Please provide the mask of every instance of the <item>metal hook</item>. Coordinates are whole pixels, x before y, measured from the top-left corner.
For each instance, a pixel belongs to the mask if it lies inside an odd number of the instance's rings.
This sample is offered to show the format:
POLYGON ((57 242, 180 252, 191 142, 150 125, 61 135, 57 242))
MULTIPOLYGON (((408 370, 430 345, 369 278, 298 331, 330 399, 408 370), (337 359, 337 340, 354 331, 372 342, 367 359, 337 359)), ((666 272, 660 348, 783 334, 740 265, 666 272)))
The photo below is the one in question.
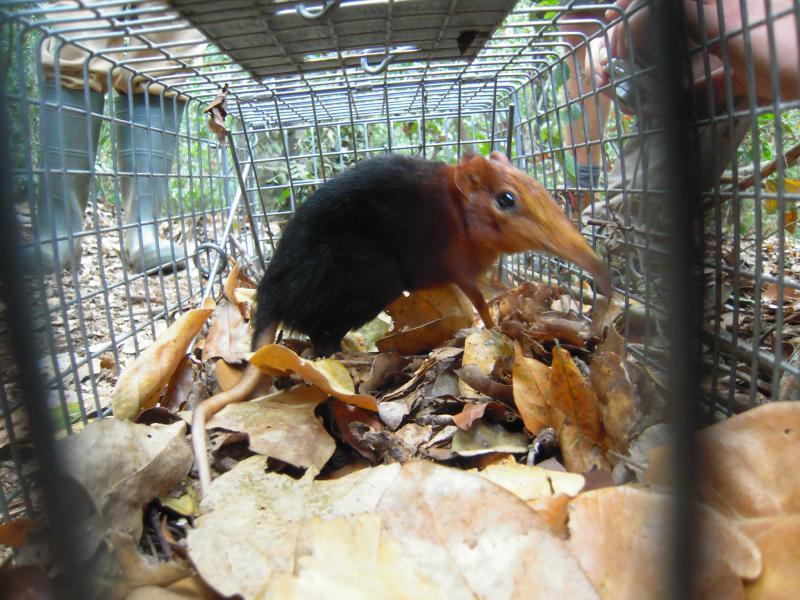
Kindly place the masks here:
POLYGON ((296 7, 296 11, 299 17, 312 21, 320 19, 336 8, 341 2, 341 0, 324 0, 322 5, 323 6, 311 9, 306 7, 305 3, 298 4, 296 7))
POLYGON ((361 69, 368 74, 375 75, 382 73, 394 59, 394 54, 387 53, 381 61, 381 62, 374 66, 370 65, 367 57, 362 57, 361 62, 361 69))
MULTIPOLYGON (((220 246, 213 243, 207 242, 197 246, 196 251, 193 257, 193 261, 196 267, 203 277, 208 279, 215 276, 220 272, 225 269, 228 263, 226 251, 220 246), (200 255, 204 250, 208 256, 208 251, 214 251, 217 255, 217 260, 213 265, 213 269, 208 269, 200 263, 200 255)), ((210 258, 208 264, 212 264, 210 258)))

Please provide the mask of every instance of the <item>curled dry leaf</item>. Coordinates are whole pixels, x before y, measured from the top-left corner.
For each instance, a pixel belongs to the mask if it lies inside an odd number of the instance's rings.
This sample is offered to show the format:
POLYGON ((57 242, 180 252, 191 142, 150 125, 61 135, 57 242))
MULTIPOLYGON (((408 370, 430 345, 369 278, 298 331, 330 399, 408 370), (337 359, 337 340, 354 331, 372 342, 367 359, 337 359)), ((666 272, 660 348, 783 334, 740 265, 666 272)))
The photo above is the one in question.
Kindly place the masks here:
POLYGON ((453 438, 452 451, 461 456, 477 456, 492 453, 499 453, 520 454, 527 453, 528 449, 527 440, 524 434, 511 432, 498 424, 490 424, 478 419, 467 432, 459 429, 453 438))
MULTIPOLYGON (((668 598, 669 582, 665 577, 669 545, 671 496, 628 486, 615 486, 583 493, 569 502, 568 545, 597 589, 602 591, 602 597, 615 599, 668 598)), ((756 577, 761 569, 760 555, 755 545, 743 535, 726 518, 700 505, 698 515, 700 523, 697 576, 699 598, 730 598, 743 596, 742 578, 756 577)))
POLYGON ((250 363, 270 374, 283 373, 287 371, 292 371, 309 383, 316 386, 326 393, 348 403, 377 413, 377 402, 373 396, 355 393, 353 381, 347 369, 339 362, 333 359, 323 359, 311 361, 300 358, 296 353, 286 347, 275 344, 270 344, 259 349, 250 359, 250 363))
MULTIPOLYGON (((468 336, 465 341, 462 368, 472 365, 477 368, 477 373, 484 375, 490 375, 498 361, 511 363, 514 355, 514 350, 510 339, 498 331, 492 330, 481 330, 468 336)), ((478 392, 462 381, 459 387, 462 396, 475 397, 478 392)))
POLYGON ((226 83, 218 94, 208 107, 203 112, 210 113, 210 117, 208 123, 209 130, 216 135, 219 142, 224 147, 228 130, 225 125, 225 119, 227 115, 227 104, 228 84, 226 83))
POLYGON ((638 398, 633 384, 628 380, 626 372, 622 365, 618 354, 611 352, 600 352, 593 357, 590 369, 590 379, 599 401, 599 407, 604 429, 613 448, 619 451, 626 451, 634 431, 634 427, 639 419, 638 408, 638 398))
POLYGON ((209 429, 220 428, 226 430, 247 433, 249 440, 249 448, 254 452, 278 459, 298 467, 311 467, 319 472, 335 451, 335 443, 314 414, 316 406, 327 398, 327 394, 314 386, 300 385, 256 400, 231 404, 225 407, 206 424, 209 429))
POLYGON ((455 371, 461 382, 463 382, 472 389, 483 395, 501 400, 509 403, 513 402, 513 394, 511 385, 498 382, 490 376, 481 372, 477 365, 469 364, 455 371))
POLYGON ((138 541, 142 528, 142 511, 145 504, 152 499, 167 493, 187 475, 192 464, 192 453, 185 439, 186 423, 180 421, 168 426, 146 426, 116 419, 104 419, 88 425, 80 435, 71 436, 59 442, 66 464, 66 473, 86 490, 109 526, 118 530, 131 532, 138 541))
POLYGON ((42 521, 26 518, 18 518, 0 524, 0 545, 3 545, 19 549, 26 543, 30 531, 42 528, 44 524, 42 521))
POLYGON ((106 554, 100 558, 100 568, 95 568, 94 573, 99 577, 96 582, 98 597, 119 598, 144 597, 139 590, 146 588, 158 590, 158 596, 153 595, 149 597, 170 597, 163 593, 163 588, 184 579, 191 573, 189 565, 179 560, 161 561, 140 553, 137 547, 137 543, 130 534, 112 530, 107 536, 106 554))
POLYGON ((211 325, 206 336, 202 352, 202 358, 204 362, 211 359, 220 358, 230 363, 240 363, 250 355, 250 345, 251 333, 249 327, 244 321, 238 307, 228 301, 221 301, 215 310, 211 325))
POLYGON ((597 399, 593 390, 571 358, 568 352, 557 345, 552 351, 553 361, 550 373, 550 390, 552 423, 558 433, 567 424, 572 425, 583 436, 596 445, 600 445, 603 441, 604 436, 597 399))
POLYGON ((594 337, 588 325, 583 321, 578 321, 551 315, 544 315, 539 317, 525 330, 525 334, 538 342, 543 343, 558 341, 562 343, 577 347, 584 347, 594 337))
POLYGON ((469 317, 469 323, 463 327, 468 327, 472 322, 473 309, 471 303, 457 286, 451 284, 443 287, 416 291, 408 295, 402 295, 392 302, 386 310, 393 320, 394 326, 390 333, 395 333, 422 325, 441 318, 454 316, 469 317))
POLYGON ((514 401, 521 415, 526 428, 535 436, 551 423, 550 406, 550 367, 539 361, 525 356, 519 343, 515 343, 515 360, 512 372, 512 382, 514 401))
POLYGON ((155 405, 158 401, 162 390, 167 385, 176 369, 184 358, 188 347, 214 310, 214 301, 209 301, 205 307, 190 310, 182 315, 129 365, 119 378, 112 393, 112 401, 114 416, 120 419, 134 420, 141 410, 155 405))
POLYGON ((407 296, 401 295, 385 310, 393 318, 394 326, 387 336, 376 340, 376 345, 381 352, 395 351, 404 354, 419 354, 430 350, 454 336, 457 331, 471 325, 473 321, 472 305, 457 286, 450 285, 439 288, 417 291, 407 296))
POLYGON ((763 569, 761 575, 754 580, 746 583, 745 589, 748 600, 762 600, 785 598, 787 593, 796 595, 800 588, 800 542, 800 514, 745 520, 738 523, 739 527, 758 547, 762 555, 763 569))
MULTIPOLYGON (((696 453, 703 458, 698 484, 698 493, 702 501, 725 515, 735 518, 765 517, 800 513, 800 442, 800 402, 773 402, 734 416, 695 434, 696 453)), ((645 480, 657 484, 668 484, 670 480, 669 468, 670 454, 668 446, 653 449, 645 480)))
POLYGON ((232 366, 221 359, 219 359, 214 362, 215 377, 219 386, 222 391, 226 391, 236 385, 243 375, 244 369, 240 367, 232 366))
POLYGON ((359 389, 360 393, 372 393, 382 388, 393 374, 399 372, 410 362, 409 359, 395 352, 390 352, 377 355, 371 366, 368 376, 359 389))
POLYGON ((420 354, 426 352, 451 338, 461 329, 468 327, 472 320, 462 316, 450 316, 434 320, 425 324, 382 337, 375 342, 379 352, 389 352, 393 351, 408 355, 420 354))
POLYGON ((374 413, 333 399, 329 404, 331 417, 338 433, 342 440, 351 446, 365 458, 374 464, 378 458, 372 448, 362 442, 352 431, 350 425, 354 422, 364 423, 374 430, 383 430, 383 425, 374 413))
POLYGON ((184 407, 188 402, 190 392, 194 383, 194 371, 191 360, 187 357, 184 357, 175 371, 169 382, 161 404, 166 409, 172 413, 176 413, 184 407))

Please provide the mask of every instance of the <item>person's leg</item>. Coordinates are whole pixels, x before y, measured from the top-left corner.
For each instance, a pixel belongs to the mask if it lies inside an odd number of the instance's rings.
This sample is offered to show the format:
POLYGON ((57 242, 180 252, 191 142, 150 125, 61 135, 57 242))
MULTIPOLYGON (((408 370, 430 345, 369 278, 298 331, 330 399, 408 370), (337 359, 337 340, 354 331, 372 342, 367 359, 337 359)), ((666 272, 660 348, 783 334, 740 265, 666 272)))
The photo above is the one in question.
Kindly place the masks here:
MULTIPOLYGON (((568 105, 566 122, 562 122, 562 133, 563 147, 575 160, 576 183, 578 187, 587 190, 597 187, 602 169, 602 137, 609 111, 610 99, 597 93, 592 93, 591 79, 584 74, 584 61, 586 54, 586 39, 599 31, 602 25, 602 11, 587 10, 577 10, 564 14, 560 22, 560 29, 564 34, 562 39, 575 50, 564 61, 568 71, 568 76, 565 81, 565 94, 568 105)), ((595 5, 592 0, 575 3, 572 8, 595 5)))
MULTIPOLYGON (((89 1, 86 9, 75 11, 73 2, 57 2, 47 6, 46 20, 56 23, 42 43, 40 54, 44 77, 41 83, 41 111, 39 117, 42 173, 35 205, 34 234, 40 245, 41 263, 46 269, 54 271, 77 267, 80 256, 80 239, 75 237, 83 228, 83 218, 91 187, 109 71, 112 64, 101 56, 105 50, 121 42, 98 16, 107 14, 107 9, 91 10, 95 2, 89 1)), ((38 260, 33 251, 29 259, 38 260)))
MULTIPOLYGON (((150 32, 146 22, 149 17, 145 14, 131 25, 135 35, 132 43, 143 48, 129 51, 126 58, 130 67, 121 66, 113 72, 114 87, 119 92, 115 104, 119 168, 123 172, 122 191, 126 226, 140 225, 126 228, 124 239, 128 263, 140 272, 160 268, 165 271, 185 267, 185 251, 170 241, 160 239, 158 223, 169 197, 168 179, 178 145, 180 125, 185 103, 171 86, 178 86, 192 73, 191 69, 207 44, 200 33, 190 28, 150 32)), ((155 2, 140 7, 163 5, 155 2)))

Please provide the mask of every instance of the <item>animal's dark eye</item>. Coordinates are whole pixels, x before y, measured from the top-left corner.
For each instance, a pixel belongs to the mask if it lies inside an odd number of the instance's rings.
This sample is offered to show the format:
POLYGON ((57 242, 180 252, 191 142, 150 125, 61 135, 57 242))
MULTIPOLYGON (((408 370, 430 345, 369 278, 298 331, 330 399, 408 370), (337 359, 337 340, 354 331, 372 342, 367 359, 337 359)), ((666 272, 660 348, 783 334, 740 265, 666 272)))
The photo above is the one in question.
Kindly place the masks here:
POLYGON ((516 203, 516 198, 511 192, 505 191, 498 194, 495 198, 495 202, 498 208, 502 210, 509 210, 515 207, 516 203))

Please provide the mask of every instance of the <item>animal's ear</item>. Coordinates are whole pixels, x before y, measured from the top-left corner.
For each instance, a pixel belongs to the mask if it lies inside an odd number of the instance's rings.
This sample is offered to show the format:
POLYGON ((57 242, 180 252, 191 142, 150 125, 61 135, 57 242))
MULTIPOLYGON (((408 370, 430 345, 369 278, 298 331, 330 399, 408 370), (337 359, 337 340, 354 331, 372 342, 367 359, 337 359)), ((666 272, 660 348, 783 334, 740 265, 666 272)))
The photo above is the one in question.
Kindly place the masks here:
POLYGON ((479 155, 475 155, 471 157, 463 159, 455 168, 455 184, 457 188, 465 198, 468 197, 477 190, 490 188, 495 177, 494 168, 488 160, 479 155))
POLYGON ((512 164, 508 157, 505 154, 498 151, 492 151, 490 154, 490 160, 509 166, 512 166, 512 164))

